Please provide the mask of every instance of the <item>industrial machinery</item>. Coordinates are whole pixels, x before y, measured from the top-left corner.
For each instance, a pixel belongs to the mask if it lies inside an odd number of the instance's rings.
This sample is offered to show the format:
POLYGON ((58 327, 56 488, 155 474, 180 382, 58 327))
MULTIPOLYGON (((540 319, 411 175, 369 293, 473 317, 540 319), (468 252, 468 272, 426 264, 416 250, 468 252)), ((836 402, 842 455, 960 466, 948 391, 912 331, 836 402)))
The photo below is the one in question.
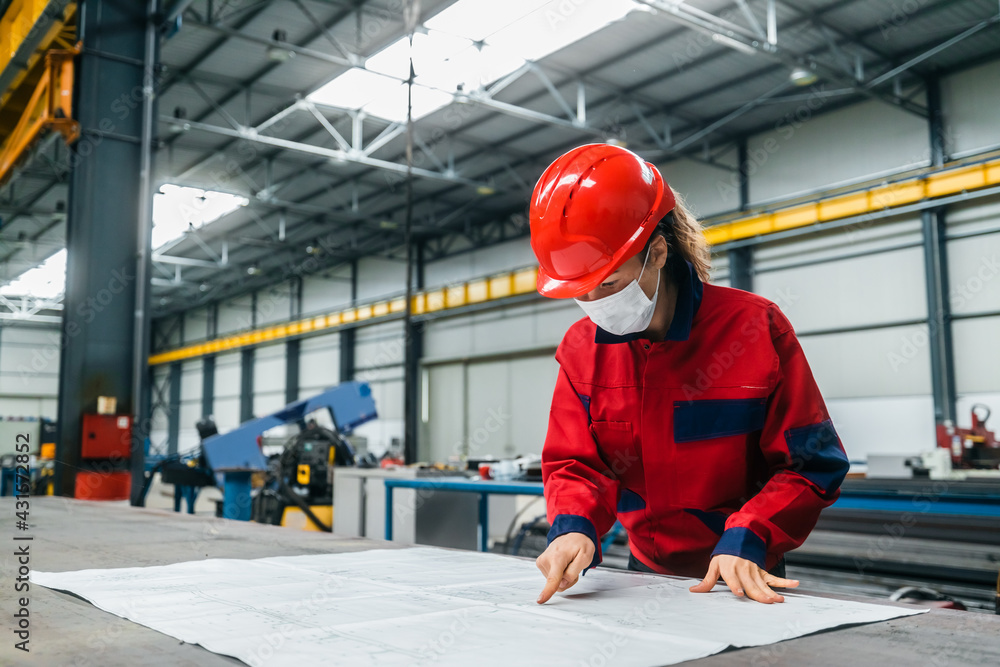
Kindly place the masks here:
POLYGON ((113 408, 110 414, 84 414, 82 420, 80 467, 76 474, 75 497, 79 499, 100 500, 123 500, 129 498, 131 477, 129 469, 132 437, 132 416, 115 414, 113 408))
MULTIPOLYGON (((197 425, 203 441, 200 452, 183 460, 164 461, 157 465, 163 472, 164 483, 175 483, 175 509, 179 511, 181 498, 187 499, 190 513, 198 487, 219 484, 223 491, 221 514, 226 518, 283 524, 290 509, 308 518, 309 524, 321 530, 331 531, 332 477, 330 469, 333 465, 354 465, 354 452, 345 437, 358 426, 376 418, 377 414, 369 385, 358 382, 347 382, 311 398, 291 403, 273 414, 247 421, 232 431, 220 435, 211 420, 205 418, 197 425), (270 429, 287 424, 298 424, 301 430, 287 442, 281 453, 267 458, 261 448, 261 436, 270 429), (320 410, 327 410, 334 426, 332 430, 320 427, 310 416, 320 410)), ((153 474, 154 470, 147 473, 147 485, 153 474)))
POLYGON ((319 426, 314 420, 309 420, 305 429, 288 440, 281 453, 269 457, 269 471, 263 487, 254 499, 252 519, 259 522, 280 525, 297 524, 296 518, 304 515, 303 527, 329 532, 332 524, 332 507, 333 499, 332 466, 355 465, 355 452, 342 434, 319 426))
POLYGON ((971 428, 960 428, 949 422, 937 425, 937 442, 939 447, 950 451, 952 468, 1000 469, 1000 442, 994 432, 987 430, 985 425, 990 416, 991 412, 987 405, 977 404, 971 408, 971 428))

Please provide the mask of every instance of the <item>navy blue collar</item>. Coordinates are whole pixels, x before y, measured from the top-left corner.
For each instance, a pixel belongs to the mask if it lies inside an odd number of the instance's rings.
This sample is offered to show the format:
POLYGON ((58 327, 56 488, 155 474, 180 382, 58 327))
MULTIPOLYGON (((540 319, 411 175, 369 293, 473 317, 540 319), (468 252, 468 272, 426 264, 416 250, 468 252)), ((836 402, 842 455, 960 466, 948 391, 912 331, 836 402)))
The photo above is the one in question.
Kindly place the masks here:
MULTIPOLYGON (((687 341, 690 335, 693 320, 700 306, 703 293, 703 285, 689 261, 668 263, 672 268, 672 279, 677 286, 677 300, 672 320, 664 341, 687 341)), ((595 337, 595 343, 602 344, 610 344, 623 343, 640 339, 642 335, 635 333, 621 336, 615 335, 597 327, 595 337)))

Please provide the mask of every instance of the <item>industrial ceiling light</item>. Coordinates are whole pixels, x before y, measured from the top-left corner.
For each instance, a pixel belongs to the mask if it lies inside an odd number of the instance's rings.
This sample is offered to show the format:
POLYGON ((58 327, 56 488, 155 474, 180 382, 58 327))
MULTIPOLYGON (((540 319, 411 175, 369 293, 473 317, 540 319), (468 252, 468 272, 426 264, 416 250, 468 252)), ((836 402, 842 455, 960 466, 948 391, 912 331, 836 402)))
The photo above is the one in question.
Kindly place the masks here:
MULTIPOLYGON (((266 53, 268 59, 275 62, 285 62, 295 57, 295 52, 275 44, 267 46, 266 53)), ((287 36, 285 31, 281 29, 275 29, 272 35, 272 41, 276 43, 283 43, 287 42, 287 36)))
POLYGON ((247 275, 254 276, 260 274, 261 270, 255 265, 251 265, 246 269, 247 275))
POLYGON ((322 251, 321 247, 318 243, 314 242, 307 245, 305 250, 308 255, 319 255, 322 251))
POLYGON ((814 71, 801 67, 796 67, 791 72, 789 78, 794 85, 802 87, 811 85, 817 81, 818 77, 814 71))
POLYGON ((199 291, 202 292, 206 292, 210 289, 208 284, 203 282, 199 286, 199 291))

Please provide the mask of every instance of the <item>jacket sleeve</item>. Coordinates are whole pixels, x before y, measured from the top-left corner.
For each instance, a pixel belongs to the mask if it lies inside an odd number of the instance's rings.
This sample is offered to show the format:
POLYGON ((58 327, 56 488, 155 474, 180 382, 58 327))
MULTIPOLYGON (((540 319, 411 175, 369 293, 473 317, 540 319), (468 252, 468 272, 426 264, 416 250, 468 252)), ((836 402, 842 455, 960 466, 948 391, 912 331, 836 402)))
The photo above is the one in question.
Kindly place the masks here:
POLYGON ((619 484, 615 475, 602 459, 589 427, 589 411, 586 405, 588 398, 577 393, 564 369, 560 368, 551 408, 547 434, 542 453, 542 469, 548 519, 551 525, 548 537, 549 543, 563 534, 574 532, 585 534, 594 541, 595 555, 589 567, 593 567, 601 562, 600 538, 612 527, 616 519, 616 506, 619 484))
POLYGON ((769 314, 771 341, 777 356, 777 381, 768 401, 765 421, 760 438, 760 447, 770 470, 770 476, 763 488, 725 521, 725 530, 712 555, 728 554, 751 560, 762 568, 773 567, 784 553, 800 546, 814 527, 822 509, 834 503, 839 495, 839 488, 849 468, 849 462, 792 327, 775 305, 769 314))

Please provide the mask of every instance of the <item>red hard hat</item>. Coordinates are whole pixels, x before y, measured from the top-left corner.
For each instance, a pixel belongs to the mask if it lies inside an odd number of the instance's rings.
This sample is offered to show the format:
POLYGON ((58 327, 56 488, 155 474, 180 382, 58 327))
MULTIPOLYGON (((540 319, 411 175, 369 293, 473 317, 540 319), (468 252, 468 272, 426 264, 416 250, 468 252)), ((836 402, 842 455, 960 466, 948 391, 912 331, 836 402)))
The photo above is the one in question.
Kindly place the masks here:
POLYGON ((543 173, 533 191, 530 207, 531 246, 540 265, 537 280, 537 291, 542 295, 555 298, 578 297, 594 289, 628 259, 642 249, 661 218, 674 208, 675 197, 656 167, 624 148, 606 144, 589 144, 574 149, 557 158, 543 173))

